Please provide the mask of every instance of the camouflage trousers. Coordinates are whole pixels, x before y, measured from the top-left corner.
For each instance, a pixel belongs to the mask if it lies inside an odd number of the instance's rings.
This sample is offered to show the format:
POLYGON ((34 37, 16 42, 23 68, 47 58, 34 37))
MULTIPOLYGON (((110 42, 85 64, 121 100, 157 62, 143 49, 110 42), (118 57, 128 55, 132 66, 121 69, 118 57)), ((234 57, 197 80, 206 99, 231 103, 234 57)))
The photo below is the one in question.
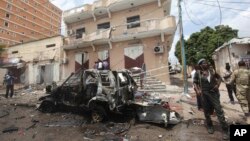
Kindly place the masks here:
POLYGON ((224 112, 220 103, 220 96, 219 92, 214 92, 203 91, 202 98, 203 105, 204 111, 204 115, 206 119, 207 125, 208 126, 212 126, 211 113, 211 106, 215 111, 217 116, 223 130, 223 131, 227 132, 228 130, 228 125, 226 121, 225 120, 224 112))
POLYGON ((250 103, 250 89, 246 91, 244 90, 245 91, 241 91, 237 90, 237 92, 236 96, 242 109, 245 114, 246 114, 250 112, 250 107, 249 109, 250 103))

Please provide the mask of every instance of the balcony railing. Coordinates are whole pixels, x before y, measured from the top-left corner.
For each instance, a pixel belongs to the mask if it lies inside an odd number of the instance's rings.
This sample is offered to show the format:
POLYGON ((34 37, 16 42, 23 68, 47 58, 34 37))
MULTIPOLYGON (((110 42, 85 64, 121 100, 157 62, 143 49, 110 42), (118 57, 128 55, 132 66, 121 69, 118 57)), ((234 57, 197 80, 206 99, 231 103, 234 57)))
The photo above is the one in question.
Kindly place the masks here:
MULTIPOLYGON (((78 16, 83 12, 90 12, 90 13, 94 11, 95 9, 100 8, 111 8, 113 4, 121 3, 121 5, 119 5, 122 9, 123 3, 130 3, 134 1, 137 1, 135 0, 97 0, 96 2, 95 0, 93 4, 86 4, 82 6, 75 8, 65 11, 64 12, 64 18, 69 16, 73 16, 78 14, 78 16)), ((151 3, 153 1, 155 0, 151 0, 151 3)), ((144 3, 150 2, 150 1, 148 1, 144 3)), ((142 2, 141 4, 143 4, 142 2)))
POLYGON ((163 19, 153 19, 137 22, 135 22, 119 26, 114 27, 115 29, 112 33, 112 37, 115 38, 119 37, 124 36, 136 35, 142 33, 146 34, 150 34, 153 32, 160 32, 158 33, 169 31, 167 30, 175 28, 176 24, 175 23, 175 18, 172 16, 168 16, 170 17, 166 17, 163 19), (140 22, 140 26, 139 27, 131 28, 129 27, 132 27, 140 22))
POLYGON ((106 1, 108 0, 97 0, 99 1, 95 1, 93 4, 93 8, 95 8, 93 10, 100 7, 106 7, 106 1))
POLYGON ((82 37, 83 38, 80 38, 76 39, 75 36, 71 36, 71 37, 65 39, 66 42, 65 43, 66 45, 71 44, 78 44, 84 42, 90 42, 103 39, 109 39, 110 29, 100 29, 95 32, 88 34, 84 34, 83 32, 82 37))
POLYGON ((89 11, 90 13, 92 10, 92 5, 88 4, 86 4, 80 7, 68 10, 63 13, 65 18, 66 17, 68 16, 77 14, 89 11))

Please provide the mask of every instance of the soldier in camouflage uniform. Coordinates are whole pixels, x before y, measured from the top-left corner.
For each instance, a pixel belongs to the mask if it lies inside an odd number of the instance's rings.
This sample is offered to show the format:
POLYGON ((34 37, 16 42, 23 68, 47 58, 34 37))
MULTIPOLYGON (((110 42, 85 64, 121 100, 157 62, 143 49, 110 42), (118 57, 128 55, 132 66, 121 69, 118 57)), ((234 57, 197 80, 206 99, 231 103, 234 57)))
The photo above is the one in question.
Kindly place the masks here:
POLYGON ((209 67, 205 59, 201 59, 200 61, 199 59, 198 65, 200 66, 200 70, 197 70, 197 72, 194 77, 194 85, 198 92, 202 97, 202 101, 204 110, 204 115, 206 119, 207 127, 209 135, 214 133, 214 129, 210 114, 211 112, 211 108, 214 108, 215 111, 219 121, 223 130, 223 139, 227 139, 229 138, 228 131, 228 125, 225 120, 224 111, 223 113, 222 107, 220 103, 220 98, 219 89, 218 89, 222 80, 221 78, 213 69, 209 68, 209 67))
POLYGON ((236 80, 236 96, 246 117, 247 117, 247 123, 250 124, 250 89, 250 70, 247 69, 244 61, 239 61, 238 63, 239 69, 235 70, 232 75, 231 81, 228 82, 228 84, 231 84, 235 82, 236 80))

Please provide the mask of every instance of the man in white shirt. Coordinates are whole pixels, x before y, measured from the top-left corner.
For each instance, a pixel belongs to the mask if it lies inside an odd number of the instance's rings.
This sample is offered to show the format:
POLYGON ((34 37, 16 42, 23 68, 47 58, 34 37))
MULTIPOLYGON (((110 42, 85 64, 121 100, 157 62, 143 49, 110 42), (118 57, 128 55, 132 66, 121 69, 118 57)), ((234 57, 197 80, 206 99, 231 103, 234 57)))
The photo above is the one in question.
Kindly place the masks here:
MULTIPOLYGON (((202 104, 202 102, 201 95, 198 94, 196 88, 195 90, 194 84, 193 85, 193 87, 196 94, 197 104, 197 106, 198 110, 203 111, 202 104)), ((194 78, 196 71, 194 66, 193 69, 191 73, 192 82, 193 84, 194 82, 194 78)))

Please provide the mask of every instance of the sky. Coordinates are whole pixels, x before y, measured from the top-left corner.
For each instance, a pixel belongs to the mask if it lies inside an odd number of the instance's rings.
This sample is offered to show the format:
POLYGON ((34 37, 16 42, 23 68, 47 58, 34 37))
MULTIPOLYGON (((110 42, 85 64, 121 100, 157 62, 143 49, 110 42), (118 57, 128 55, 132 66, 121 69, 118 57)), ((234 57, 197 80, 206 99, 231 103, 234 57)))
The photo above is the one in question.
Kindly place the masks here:
MULTIPOLYGON (((228 25, 234 29, 238 29, 239 31, 238 33, 239 37, 250 37, 250 0, 182 0, 181 5, 182 3, 182 10, 184 38, 188 39, 191 34, 200 31, 203 27, 209 26, 213 28, 218 25, 222 24, 223 25, 228 25)), ((66 10, 86 4, 92 4, 95 0, 51 0, 51 2, 63 10, 66 10)), ((175 34, 174 42, 173 43, 169 54, 170 60, 173 64, 178 63, 177 59, 174 55, 176 42, 179 40, 179 31, 177 30, 175 34)), ((175 15, 178 22, 178 13, 177 0, 172 0, 171 11, 171 15, 175 15)), ((61 27, 65 27, 64 25, 61 27)))

